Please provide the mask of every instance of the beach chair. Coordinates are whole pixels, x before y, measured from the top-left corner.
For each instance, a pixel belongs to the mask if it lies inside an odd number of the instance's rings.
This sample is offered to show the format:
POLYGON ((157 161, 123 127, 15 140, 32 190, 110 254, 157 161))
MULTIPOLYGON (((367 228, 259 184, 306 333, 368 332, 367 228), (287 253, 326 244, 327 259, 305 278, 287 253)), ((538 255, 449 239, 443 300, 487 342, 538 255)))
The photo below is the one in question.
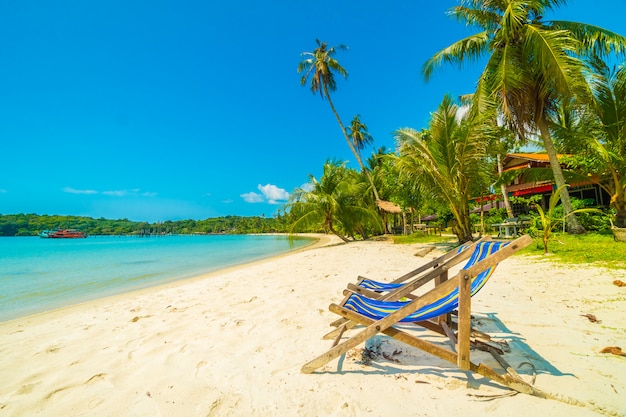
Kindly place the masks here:
MULTIPOLYGON (((506 362, 495 347, 487 342, 485 348, 506 371, 501 374, 483 364, 475 364, 470 360, 471 328, 471 296, 477 293, 486 283, 498 263, 531 243, 533 239, 526 235, 510 242, 482 241, 475 245, 468 262, 453 276, 438 283, 432 290, 408 300, 391 301, 368 297, 379 293, 364 293, 370 290, 355 291, 349 287, 346 291, 347 297, 343 305, 331 304, 330 310, 348 321, 365 327, 353 336, 335 345, 329 350, 301 367, 303 373, 310 373, 359 345, 377 334, 381 333, 457 365, 461 370, 470 370, 517 391, 545 398, 547 394, 524 381, 506 362), (413 323, 448 337, 451 342, 451 349, 428 341, 404 330, 402 323, 413 323), (447 315, 458 308, 458 317, 456 325, 457 333, 431 320, 447 315)), ((408 288, 407 284, 400 289, 408 288)))
MULTIPOLYGON (((492 238, 484 237, 477 241, 464 244, 446 253, 390 282, 383 282, 360 276, 356 284, 349 284, 347 288, 353 292, 367 295, 371 298, 390 301, 394 301, 404 298, 415 298, 412 292, 433 281, 436 285, 446 280, 450 269, 470 257, 477 245, 492 238)), ((323 336, 323 339, 335 339, 335 345, 345 330, 354 327, 355 323, 348 323, 347 319, 341 318, 330 324, 338 328, 323 336)), ((349 293, 339 305, 344 305, 349 300, 349 293)), ((449 320, 449 314, 445 318, 449 320)))

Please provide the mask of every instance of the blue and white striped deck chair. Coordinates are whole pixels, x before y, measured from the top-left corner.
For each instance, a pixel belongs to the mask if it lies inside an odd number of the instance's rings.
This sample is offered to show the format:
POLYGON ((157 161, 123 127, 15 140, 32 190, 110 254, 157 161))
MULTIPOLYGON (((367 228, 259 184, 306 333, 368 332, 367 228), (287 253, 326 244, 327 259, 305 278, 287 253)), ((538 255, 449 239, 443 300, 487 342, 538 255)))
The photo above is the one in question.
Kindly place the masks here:
MULTIPOLYGON (((379 319, 384 317, 404 306, 411 301, 390 301, 372 298, 366 296, 358 293, 351 293, 344 304, 344 307, 352 310, 372 319, 379 319)), ((427 320, 452 312, 458 307, 458 301, 459 291, 458 287, 454 287, 449 292, 438 299, 426 305, 402 318, 399 322, 415 322, 427 320)), ((461 269, 468 269, 497 251, 509 244, 511 242, 493 241, 483 241, 476 244, 473 251, 467 262, 461 269)), ((481 272, 472 280, 471 287, 471 296, 475 295, 486 283, 497 266, 495 264, 481 272)), ((391 287, 392 290, 398 288, 397 285, 391 287)))
POLYGON ((357 293, 350 293, 348 300, 344 305, 330 304, 330 311, 338 314, 348 321, 365 327, 351 337, 336 344, 329 350, 301 367, 303 373, 310 373, 361 344, 377 334, 381 333, 447 361, 457 365, 460 369, 472 371, 520 392, 545 397, 545 393, 532 386, 511 372, 500 374, 485 364, 476 364, 470 360, 471 326, 471 296, 476 294, 488 281, 498 263, 530 244, 533 240, 527 234, 511 242, 485 241, 476 245, 468 261, 461 269, 446 280, 439 283, 432 289, 408 301, 390 301, 371 299, 357 293), (414 334, 410 333, 401 326, 397 327, 399 323, 416 322, 422 323, 427 320, 450 312, 458 308, 457 327, 458 333, 452 337, 446 332, 438 332, 449 336, 454 347, 448 348, 422 337, 422 333, 414 334))
MULTIPOLYGON (((468 258, 465 268, 479 260, 481 255, 486 256, 490 250, 485 250, 489 248, 494 249, 499 246, 487 236, 477 241, 460 247, 441 256, 389 283, 381 282, 366 278, 360 277, 356 285, 352 284, 347 285, 349 292, 339 304, 343 306, 347 304, 366 305, 370 300, 393 301, 410 299, 415 299, 414 291, 426 284, 433 282, 437 285, 446 280, 448 271, 468 258), (359 302, 359 293, 361 297, 359 302)), ((341 318, 331 323, 336 329, 324 335, 322 339, 335 339, 337 343, 343 332, 349 328, 354 327, 354 323, 346 325, 348 320, 341 318)), ((372 309, 384 307, 369 306, 372 309)))

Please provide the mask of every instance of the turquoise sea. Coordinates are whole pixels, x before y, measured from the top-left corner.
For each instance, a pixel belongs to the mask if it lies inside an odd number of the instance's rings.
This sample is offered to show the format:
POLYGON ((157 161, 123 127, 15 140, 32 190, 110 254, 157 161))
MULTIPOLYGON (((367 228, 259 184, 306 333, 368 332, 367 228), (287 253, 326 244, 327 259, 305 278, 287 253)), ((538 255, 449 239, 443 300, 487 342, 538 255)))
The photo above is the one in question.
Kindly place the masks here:
POLYGON ((314 239, 267 235, 187 235, 141 238, 135 237, 99 236, 82 239, 44 239, 37 237, 0 237, 0 322, 73 304, 191 277, 204 273, 277 255, 313 243, 314 239))

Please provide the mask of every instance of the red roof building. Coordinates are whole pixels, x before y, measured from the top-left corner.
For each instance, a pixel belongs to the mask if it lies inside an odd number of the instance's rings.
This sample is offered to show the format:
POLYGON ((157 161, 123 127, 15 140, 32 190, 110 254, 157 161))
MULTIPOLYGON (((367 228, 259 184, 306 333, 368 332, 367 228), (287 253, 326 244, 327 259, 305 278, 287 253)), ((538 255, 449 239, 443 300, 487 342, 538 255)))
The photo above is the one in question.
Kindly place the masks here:
MULTIPOLYGON (((515 153, 506 155, 502 162, 504 173, 520 170, 520 172, 511 183, 506 186, 507 194, 511 197, 528 197, 539 194, 543 197, 539 204, 545 205, 556 186, 552 180, 537 180, 528 175, 526 170, 534 168, 550 168, 549 156, 544 153, 515 153)), ((587 181, 570 182, 569 192, 571 197, 585 201, 587 206, 603 207, 609 205, 610 197, 597 183, 597 179, 591 178, 587 181)), ((529 209, 526 205, 513 205, 514 214, 524 214, 529 209)), ((502 198, 499 194, 491 196, 485 196, 476 199, 477 202, 489 200, 494 200, 493 196, 497 196, 498 200, 502 198)), ((482 211, 488 211, 491 207, 483 207, 482 211)), ((567 155, 558 154, 559 159, 567 155)), ((567 168, 562 162, 562 167, 567 168)))

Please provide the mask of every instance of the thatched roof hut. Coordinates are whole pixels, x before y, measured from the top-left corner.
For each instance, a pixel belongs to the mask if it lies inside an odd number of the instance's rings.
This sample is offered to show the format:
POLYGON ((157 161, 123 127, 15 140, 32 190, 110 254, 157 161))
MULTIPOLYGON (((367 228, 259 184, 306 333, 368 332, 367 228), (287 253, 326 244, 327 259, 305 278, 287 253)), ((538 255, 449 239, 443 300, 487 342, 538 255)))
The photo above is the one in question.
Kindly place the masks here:
MULTIPOLYGON (((401 230, 404 235, 407 229, 406 224, 406 217, 400 206, 397 205, 389 201, 377 200, 376 202, 378 207, 383 213, 387 213, 395 215, 401 214, 402 218, 402 225, 401 230)), ((383 218, 385 225, 385 233, 398 228, 399 227, 394 227, 396 223, 394 219, 394 226, 391 227, 390 228, 386 221, 384 214, 383 218)))
POLYGON ((377 200, 377 204, 379 208, 380 209, 385 212, 395 214, 400 214, 402 213, 402 209, 397 205, 389 201, 377 200))

